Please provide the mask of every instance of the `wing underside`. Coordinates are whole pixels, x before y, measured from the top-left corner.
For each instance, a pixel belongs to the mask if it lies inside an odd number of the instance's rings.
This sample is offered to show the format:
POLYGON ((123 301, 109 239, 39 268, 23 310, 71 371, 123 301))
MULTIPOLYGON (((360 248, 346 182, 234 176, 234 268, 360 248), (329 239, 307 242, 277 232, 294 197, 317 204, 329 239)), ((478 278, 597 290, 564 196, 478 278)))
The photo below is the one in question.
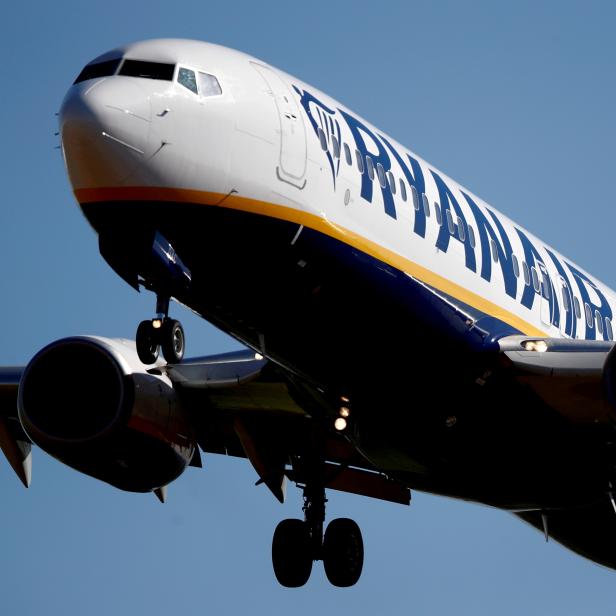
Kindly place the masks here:
MULTIPOLYGON (((329 422, 328 402, 318 389, 300 381, 283 369, 247 350, 223 355, 202 358, 162 367, 190 411, 201 451, 247 458, 255 469, 259 483, 265 484, 280 501, 284 499, 287 479, 303 485, 307 479, 301 458, 314 446, 315 430, 324 435, 325 487, 404 504, 410 503, 410 487, 388 478, 363 457, 344 434, 322 429, 323 422, 329 422)), ((513 336, 500 340, 500 369, 573 424, 599 424, 612 432, 615 418, 609 384, 613 373, 612 342, 541 339, 513 336)), ((517 512, 518 517, 543 530, 547 519, 549 536, 578 553, 610 567, 616 568, 616 515, 608 497, 610 489, 606 481, 605 498, 592 505, 566 510, 517 512)), ((29 486, 31 471, 31 444, 17 417, 17 401, 19 384, 24 368, 0 368, 0 447, 23 484, 29 486)))

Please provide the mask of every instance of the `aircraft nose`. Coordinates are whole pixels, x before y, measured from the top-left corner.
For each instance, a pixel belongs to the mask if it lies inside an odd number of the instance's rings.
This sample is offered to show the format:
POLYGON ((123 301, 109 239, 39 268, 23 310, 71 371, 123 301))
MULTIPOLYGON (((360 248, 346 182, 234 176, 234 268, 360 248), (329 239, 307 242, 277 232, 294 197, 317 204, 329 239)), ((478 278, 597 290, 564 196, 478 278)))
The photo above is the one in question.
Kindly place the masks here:
POLYGON ((72 86, 64 99, 60 112, 60 128, 65 159, 73 189, 114 185, 125 180, 148 158, 151 124, 151 103, 148 94, 134 81, 124 78, 111 77, 97 82, 85 82, 72 86))

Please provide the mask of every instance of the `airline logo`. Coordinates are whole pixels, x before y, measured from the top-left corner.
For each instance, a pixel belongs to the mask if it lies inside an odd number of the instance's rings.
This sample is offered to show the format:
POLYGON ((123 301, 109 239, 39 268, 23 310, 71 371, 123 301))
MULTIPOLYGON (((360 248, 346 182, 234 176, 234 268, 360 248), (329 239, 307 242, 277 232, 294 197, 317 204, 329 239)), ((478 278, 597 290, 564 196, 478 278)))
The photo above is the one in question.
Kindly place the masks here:
POLYGON ((336 111, 328 107, 307 91, 302 91, 294 85, 295 90, 300 96, 300 102, 313 129, 315 135, 320 141, 319 128, 322 132, 329 147, 324 151, 331 171, 333 184, 335 191, 336 180, 340 167, 341 157, 335 158, 332 154, 332 138, 336 138, 338 143, 341 144, 341 133, 339 121, 336 117, 336 111))
MULTIPOLYGON (((606 318, 612 320, 612 310, 605 296, 596 283, 570 263, 563 260, 544 246, 537 246, 524 231, 514 226, 507 230, 497 213, 484 206, 480 207, 470 195, 458 188, 453 189, 436 171, 429 169, 424 173, 422 166, 409 152, 397 150, 383 134, 377 134, 357 118, 346 111, 328 106, 311 93, 294 86, 303 109, 317 139, 321 141, 320 129, 324 134, 328 147, 323 153, 327 160, 335 190, 342 157, 332 155, 333 136, 341 148, 344 141, 365 161, 368 156, 376 169, 380 165, 384 174, 392 173, 394 177, 404 179, 409 189, 414 188, 418 196, 425 194, 427 181, 437 190, 442 222, 434 247, 447 254, 454 242, 460 243, 466 268, 491 283, 494 267, 500 268, 505 293, 531 311, 536 300, 549 302, 549 322, 573 338, 578 334, 578 320, 574 313, 574 295, 579 298, 583 323, 585 306, 589 306, 594 327, 586 327, 585 337, 609 339, 606 327, 602 325, 599 334, 595 317, 596 313, 604 324, 606 318), (515 241, 523 248, 523 259, 530 271, 535 267, 540 283, 540 291, 536 293, 532 280, 526 285, 521 270, 518 277, 514 274, 513 245, 515 241), (567 296, 568 310, 561 310, 558 299, 558 294, 567 296), (467 230, 470 224, 477 231, 478 241, 473 242, 467 230), (549 272, 556 271, 560 281, 555 285, 549 272), (453 223, 453 234, 447 222, 450 216, 453 223), (518 299, 518 290, 520 285, 524 288, 518 299), (478 245, 482 248, 478 259, 477 252, 478 245)), ((360 176, 360 197, 372 204, 376 191, 380 191, 385 215, 397 220, 396 206, 390 182, 373 179, 353 165, 356 173, 360 176)), ((423 203, 414 208, 413 234, 425 240, 427 219, 423 203)))

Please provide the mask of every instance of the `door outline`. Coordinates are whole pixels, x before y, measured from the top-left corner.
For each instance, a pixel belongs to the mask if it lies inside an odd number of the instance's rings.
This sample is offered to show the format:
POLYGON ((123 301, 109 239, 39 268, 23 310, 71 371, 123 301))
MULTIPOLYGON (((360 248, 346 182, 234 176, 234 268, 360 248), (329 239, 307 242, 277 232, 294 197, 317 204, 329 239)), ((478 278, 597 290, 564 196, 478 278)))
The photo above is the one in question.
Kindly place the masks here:
POLYGON ((280 125, 280 139, 279 164, 276 169, 276 173, 279 180, 301 189, 306 186, 307 156, 307 139, 305 125, 298 104, 289 87, 278 73, 268 66, 251 62, 256 71, 261 75, 273 98, 278 114, 280 125))

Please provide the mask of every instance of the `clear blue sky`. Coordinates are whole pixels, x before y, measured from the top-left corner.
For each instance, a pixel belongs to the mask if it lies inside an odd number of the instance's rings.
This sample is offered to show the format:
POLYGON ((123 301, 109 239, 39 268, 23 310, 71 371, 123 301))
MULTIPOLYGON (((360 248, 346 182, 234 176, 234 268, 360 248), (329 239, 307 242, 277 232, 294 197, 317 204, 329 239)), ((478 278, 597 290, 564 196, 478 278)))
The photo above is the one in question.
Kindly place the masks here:
MULTIPOLYGON (((37 349, 55 338, 84 333, 131 337, 139 320, 151 314, 154 298, 138 294, 117 278, 98 255, 96 238, 73 201, 57 146, 55 115, 65 91, 84 64, 103 51, 128 41, 165 36, 203 39, 248 51, 329 93, 615 287, 613 178, 615 127, 615 4, 595 1, 439 2, 276 2, 131 1, 57 2, 10 2, 4 7, 0 35, 2 99, 0 163, 3 191, 0 213, 0 255, 4 267, 0 283, 0 364, 25 363, 37 349)), ((31 490, 24 490, 2 458, 0 465, 1 504, 0 509, 0 612, 4 614, 222 614, 398 614, 613 614, 616 574, 573 555, 506 513, 417 493, 410 508, 331 492, 328 513, 355 518, 363 529, 366 547, 365 571, 357 587, 346 590, 330 588, 319 565, 305 588, 291 591, 277 586, 270 565, 271 532, 281 518, 299 516, 300 493, 291 487, 287 504, 281 507, 263 487, 254 487, 255 473, 245 461, 208 456, 203 470, 191 469, 170 487, 169 502, 163 506, 152 496, 126 494, 65 468, 37 449, 31 490)), ((176 306, 174 313, 186 324, 189 355, 235 349, 232 340, 176 306)))

